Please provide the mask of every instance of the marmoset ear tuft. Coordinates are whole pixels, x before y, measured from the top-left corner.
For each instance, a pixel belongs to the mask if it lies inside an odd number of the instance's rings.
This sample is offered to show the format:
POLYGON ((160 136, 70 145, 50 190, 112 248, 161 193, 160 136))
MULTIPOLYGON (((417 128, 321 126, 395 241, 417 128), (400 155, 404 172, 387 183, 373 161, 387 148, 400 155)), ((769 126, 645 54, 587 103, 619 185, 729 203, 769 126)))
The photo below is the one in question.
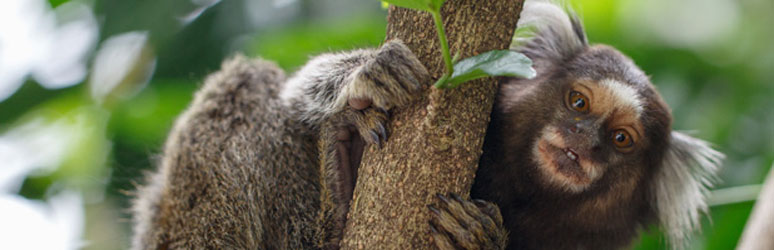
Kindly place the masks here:
POLYGON ((553 1, 543 0, 529 0, 525 2, 517 27, 518 27, 511 48, 527 54, 531 59, 542 58, 553 60, 559 60, 570 57, 583 50, 588 46, 587 38, 580 21, 571 9, 566 7, 564 8, 553 1))
POLYGON ((706 200, 710 188, 717 179, 716 174, 725 155, 711 148, 708 143, 679 132, 672 131, 661 168, 656 174, 652 188, 654 208, 657 214, 660 224, 667 234, 668 240, 673 249, 681 249, 685 247, 692 234, 700 229, 700 215, 709 211, 706 200))

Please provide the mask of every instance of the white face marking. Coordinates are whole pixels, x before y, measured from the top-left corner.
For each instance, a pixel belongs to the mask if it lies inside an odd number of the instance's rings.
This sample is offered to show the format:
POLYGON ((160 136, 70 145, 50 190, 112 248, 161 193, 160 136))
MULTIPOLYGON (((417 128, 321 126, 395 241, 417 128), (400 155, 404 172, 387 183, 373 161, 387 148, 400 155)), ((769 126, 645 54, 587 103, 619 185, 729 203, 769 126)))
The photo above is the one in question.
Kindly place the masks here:
POLYGON ((615 99, 611 101, 616 108, 634 109, 636 115, 638 119, 640 117, 643 111, 643 101, 640 99, 642 98, 635 89, 627 85, 612 79, 607 79, 600 81, 600 85, 604 88, 609 91, 610 95, 615 99))

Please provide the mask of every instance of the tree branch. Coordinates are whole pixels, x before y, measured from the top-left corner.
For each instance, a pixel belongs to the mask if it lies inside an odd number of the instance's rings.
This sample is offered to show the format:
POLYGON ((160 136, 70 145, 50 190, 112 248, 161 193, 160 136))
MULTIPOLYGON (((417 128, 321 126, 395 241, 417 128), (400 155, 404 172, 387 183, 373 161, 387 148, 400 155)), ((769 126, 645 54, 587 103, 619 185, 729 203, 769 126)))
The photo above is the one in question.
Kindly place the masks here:
MULTIPOLYGON (((429 211, 426 205, 435 203, 434 194, 454 192, 467 197, 475 175, 497 87, 496 81, 493 77, 472 81, 452 90, 427 89, 424 96, 413 106, 394 111, 389 127, 391 134, 388 142, 381 150, 371 145, 365 151, 360 168, 343 240, 341 246, 346 249, 379 247, 386 249, 420 249, 429 247, 429 211)), ((500 0, 448 0, 442 8, 443 19, 448 36, 452 53, 459 53, 464 58, 495 49, 508 49, 524 1, 500 0)), ((443 62, 431 14, 391 6, 388 15, 387 40, 401 38, 424 64, 435 79, 443 75, 443 62)))

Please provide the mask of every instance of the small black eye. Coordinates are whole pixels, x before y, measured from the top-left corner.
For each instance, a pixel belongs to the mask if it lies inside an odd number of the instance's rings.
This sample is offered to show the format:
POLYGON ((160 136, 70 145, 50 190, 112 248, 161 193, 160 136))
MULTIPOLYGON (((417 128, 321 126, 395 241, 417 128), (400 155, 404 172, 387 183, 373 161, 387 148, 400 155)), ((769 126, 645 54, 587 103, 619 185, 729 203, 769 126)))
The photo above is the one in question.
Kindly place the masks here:
POLYGON ((622 133, 618 133, 617 135, 616 133, 616 141, 620 142, 624 142, 626 140, 626 136, 622 133))
POLYGON ((579 98, 572 104, 577 108, 581 108, 585 107, 585 100, 581 99, 583 98, 579 98))
POLYGON ((631 147, 634 143, 634 142, 630 135, 626 130, 622 129, 617 129, 619 130, 614 131, 612 137, 614 145, 619 148, 626 148, 631 147))
POLYGON ((568 97, 568 102, 572 109, 579 112, 583 113, 587 113, 589 109, 588 100, 588 98, 584 95, 579 92, 575 91, 571 91, 568 97))

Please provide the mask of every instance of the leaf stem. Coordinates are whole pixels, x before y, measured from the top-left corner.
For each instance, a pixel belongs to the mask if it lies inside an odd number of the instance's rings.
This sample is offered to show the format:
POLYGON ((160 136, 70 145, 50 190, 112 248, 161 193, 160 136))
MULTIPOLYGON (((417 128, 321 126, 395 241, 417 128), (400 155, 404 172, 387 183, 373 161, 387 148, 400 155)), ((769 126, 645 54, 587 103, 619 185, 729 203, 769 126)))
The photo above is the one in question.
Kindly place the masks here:
POLYGON ((445 32, 441 17, 440 10, 436 11, 431 11, 437 30, 441 47, 441 52, 442 52, 446 67, 446 71, 444 76, 435 84, 437 88, 443 87, 445 80, 451 76, 453 72, 453 64, 445 32))

